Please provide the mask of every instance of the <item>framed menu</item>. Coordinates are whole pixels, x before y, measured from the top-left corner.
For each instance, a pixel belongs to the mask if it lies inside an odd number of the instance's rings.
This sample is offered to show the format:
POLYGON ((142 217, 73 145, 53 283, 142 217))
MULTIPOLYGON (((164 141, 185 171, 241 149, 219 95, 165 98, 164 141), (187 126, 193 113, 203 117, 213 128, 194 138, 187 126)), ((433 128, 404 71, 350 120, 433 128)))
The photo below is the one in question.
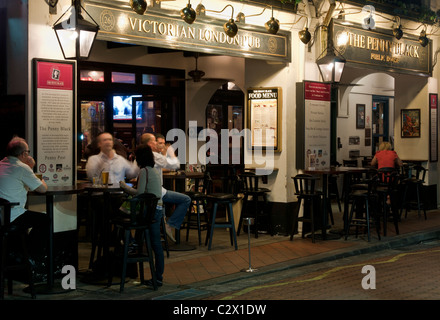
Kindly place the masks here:
POLYGON ((282 106, 281 99, 281 88, 251 88, 247 90, 248 106, 248 127, 251 132, 250 144, 252 149, 265 149, 272 148, 276 152, 281 152, 281 138, 280 119, 282 106))
POLYGON ((58 186, 73 185, 75 177, 75 159, 74 155, 75 137, 74 116, 75 112, 74 101, 75 73, 74 62, 57 61, 51 60, 33 59, 34 91, 34 153, 37 173, 41 173, 46 182, 50 186, 58 186))
POLYGON ((438 95, 436 94, 429 94, 429 98, 430 122, 430 162, 437 162, 438 160, 438 95))

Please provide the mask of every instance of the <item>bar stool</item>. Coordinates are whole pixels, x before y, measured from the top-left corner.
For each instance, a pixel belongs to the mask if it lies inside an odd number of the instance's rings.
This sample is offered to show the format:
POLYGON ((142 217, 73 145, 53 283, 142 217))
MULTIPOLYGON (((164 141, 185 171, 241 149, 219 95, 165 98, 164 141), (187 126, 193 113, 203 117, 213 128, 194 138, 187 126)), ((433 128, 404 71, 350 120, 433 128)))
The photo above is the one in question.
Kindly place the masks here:
POLYGON ((115 258, 113 262, 113 268, 110 268, 108 280, 108 287, 112 284, 113 273, 117 260, 122 259, 122 267, 120 287, 121 294, 124 289, 127 265, 133 263, 139 263, 139 271, 141 283, 144 283, 144 275, 143 262, 149 262, 153 285, 155 291, 158 287, 155 270, 150 237, 150 228, 156 210, 158 199, 154 194, 144 193, 133 197, 130 201, 130 215, 119 215, 111 219, 115 227, 123 232, 123 246, 121 251, 117 246, 115 249, 115 258), (131 231, 135 231, 135 239, 138 241, 137 252, 129 254, 129 242, 131 231), (145 241, 147 252, 143 253, 144 240, 145 241))
POLYGON ((271 190, 267 188, 261 188, 258 186, 259 180, 262 176, 257 175, 252 172, 246 172, 239 175, 243 188, 242 192, 244 194, 242 210, 241 211, 239 223, 237 231, 237 235, 239 235, 242 226, 243 218, 248 217, 254 218, 254 224, 255 238, 258 238, 258 233, 260 217, 266 216, 268 219, 267 223, 270 235, 274 235, 273 234, 271 223, 271 215, 268 211, 267 195, 271 190), (248 211, 250 202, 253 204, 254 211, 250 212, 248 211), (261 208, 258 203, 260 198, 263 200, 263 205, 261 208), (250 196, 252 200, 249 199, 250 196))
POLYGON ((20 203, 12 203, 0 197, 0 207, 3 208, 3 219, 0 219, 2 223, 0 226, 0 245, 1 249, 0 262, 0 300, 4 300, 4 289, 5 279, 8 278, 8 293, 10 296, 13 292, 13 280, 10 273, 18 270, 22 270, 26 271, 29 283, 29 287, 32 299, 36 299, 34 284, 34 272, 33 263, 30 261, 26 241, 26 230, 23 230, 16 226, 10 224, 11 212, 11 207, 18 205, 20 203), (20 252, 11 251, 11 244, 14 242, 19 245, 20 252))
POLYGON ((354 226, 356 229, 356 239, 358 236, 358 231, 359 227, 366 227, 368 240, 369 243, 371 238, 370 233, 370 224, 372 219, 375 222, 377 234, 380 241, 380 220, 377 214, 377 209, 378 197, 376 191, 378 181, 378 177, 376 176, 369 181, 367 190, 360 189, 355 185, 353 189, 348 195, 352 202, 351 208, 345 224, 345 240, 347 240, 350 231, 350 227, 354 226), (354 213, 356 213, 354 218, 353 219, 354 213))
MULTIPOLYGON (((315 191, 315 186, 320 177, 307 174, 299 174, 292 178, 294 182, 295 194, 298 199, 297 209, 294 216, 290 237, 291 242, 292 241, 296 226, 298 222, 309 222, 311 225, 311 230, 312 242, 315 243, 315 232, 314 219, 315 211, 318 210, 319 211, 322 194, 315 191), (299 217, 299 213, 301 206, 301 201, 304 201, 304 212, 303 217, 299 217)), ((303 224, 302 233, 302 239, 305 235, 305 229, 303 224)))
POLYGON ((419 211, 424 210, 424 215, 425 221, 427 218, 426 211, 424 203, 421 199, 421 193, 425 178, 426 173, 426 169, 422 166, 418 165, 408 169, 407 173, 404 173, 404 178, 402 179, 403 189, 403 196, 401 210, 401 215, 405 207, 405 218, 407 217, 408 207, 413 208, 417 208, 419 217, 421 215, 419 211), (415 201, 408 201, 406 195, 407 197, 408 190, 410 190, 410 194, 414 194, 411 190, 415 189, 416 197, 415 201))
POLYGON ((381 203, 383 223, 384 235, 385 237, 387 234, 387 223, 390 212, 393 217, 393 221, 395 226, 396 234, 399 234, 398 222, 399 218, 397 210, 398 193, 398 189, 399 175, 395 168, 383 167, 385 168, 378 169, 378 175, 379 181, 378 183, 377 192, 379 195, 381 203), (388 198, 391 202, 389 205, 387 202, 388 198))
POLYGON ((186 237, 187 242, 189 238, 189 230, 194 228, 198 230, 198 235, 199 245, 201 245, 201 233, 202 229, 206 229, 208 225, 207 210, 206 204, 207 200, 207 191, 210 190, 211 180, 209 177, 209 173, 205 173, 203 178, 195 178, 194 191, 188 191, 184 193, 191 198, 191 203, 194 204, 189 206, 188 211, 186 223, 187 230, 186 237), (190 220, 195 216, 196 219, 195 224, 190 220), (202 216, 205 220, 203 224, 201 220, 202 216), (200 183, 202 179, 202 186, 200 183), (198 190, 202 187, 201 191, 198 190))
MULTIPOLYGON (((208 250, 211 250, 212 241, 215 228, 228 228, 230 233, 230 239, 231 243, 235 248, 236 251, 238 249, 232 204, 238 200, 236 186, 237 180, 235 175, 233 176, 228 176, 224 181, 227 188, 227 193, 211 193, 208 191, 207 197, 207 201, 212 204, 212 212, 210 217, 208 221, 208 229, 206 237, 205 244, 206 246, 208 243, 208 250), (227 220, 224 222, 217 221, 217 214, 219 206, 224 206, 226 209, 226 216, 227 220)), ((208 173, 208 179, 210 179, 210 175, 208 173)), ((212 185, 212 180, 209 184, 212 185)))

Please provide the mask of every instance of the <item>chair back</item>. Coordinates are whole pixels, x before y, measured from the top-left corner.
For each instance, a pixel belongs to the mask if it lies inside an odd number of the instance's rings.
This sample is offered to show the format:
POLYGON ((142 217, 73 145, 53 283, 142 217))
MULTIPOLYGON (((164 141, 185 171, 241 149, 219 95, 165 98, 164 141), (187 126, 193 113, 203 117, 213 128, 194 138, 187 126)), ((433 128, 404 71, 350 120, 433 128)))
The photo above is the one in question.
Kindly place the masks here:
POLYGON ((319 180, 319 177, 313 175, 305 174, 299 174, 294 177, 293 176, 295 191, 295 195, 314 195, 315 191, 316 181, 319 180))
POLYGON ((423 183, 424 183, 426 174, 426 170, 423 166, 417 165, 412 168, 412 175, 413 175, 415 179, 419 180, 423 183))
POLYGON ((395 168, 387 167, 382 168, 377 170, 378 174, 379 181, 379 185, 384 186, 388 186, 389 190, 395 188, 398 182, 400 177, 398 172, 397 172, 395 168))
POLYGON ((346 167, 356 167, 358 166, 358 162, 357 159, 352 159, 348 160, 343 160, 343 166, 346 167))
POLYGON ((258 184, 260 177, 260 176, 255 174, 254 172, 246 172, 239 175, 239 176, 243 190, 241 191, 246 192, 253 192, 258 191, 259 187, 258 188, 258 184))
POLYGON ((130 201, 130 217, 131 221, 130 222, 134 225, 149 225, 152 223, 156 210, 157 205, 159 198, 153 194, 149 193, 143 193, 133 197, 130 201))
POLYGON ((11 208, 14 206, 19 205, 19 203, 12 203, 7 200, 3 198, 0 198, 0 207, 1 211, 0 220, 0 227, 3 229, 8 228, 10 223, 11 217, 11 208))

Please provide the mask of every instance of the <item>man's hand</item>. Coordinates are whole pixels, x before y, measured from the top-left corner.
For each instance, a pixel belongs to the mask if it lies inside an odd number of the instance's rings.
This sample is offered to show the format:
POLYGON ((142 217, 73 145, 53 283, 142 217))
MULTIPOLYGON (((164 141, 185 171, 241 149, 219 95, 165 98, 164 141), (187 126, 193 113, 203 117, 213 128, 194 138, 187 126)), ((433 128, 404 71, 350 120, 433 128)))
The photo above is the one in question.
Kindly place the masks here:
POLYGON ((35 160, 29 155, 24 159, 24 163, 28 165, 32 170, 35 165, 35 160))

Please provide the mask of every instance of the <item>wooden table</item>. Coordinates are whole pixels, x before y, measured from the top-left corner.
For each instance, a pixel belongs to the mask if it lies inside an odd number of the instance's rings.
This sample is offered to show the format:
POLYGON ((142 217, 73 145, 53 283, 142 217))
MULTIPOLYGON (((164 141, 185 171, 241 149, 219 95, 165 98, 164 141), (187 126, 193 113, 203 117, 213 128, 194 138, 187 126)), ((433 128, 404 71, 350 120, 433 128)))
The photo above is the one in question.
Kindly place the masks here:
MULTIPOLYGON (((304 170, 304 173, 309 174, 316 175, 320 175, 322 178, 323 197, 322 210, 322 235, 316 235, 314 236, 322 236, 323 240, 339 239, 340 236, 333 234, 327 234, 328 217, 327 214, 327 204, 329 200, 328 187, 328 175, 337 175, 344 174, 350 172, 364 173, 368 172, 371 168, 355 167, 331 167, 329 168, 325 168, 314 170, 304 170)), ((344 215, 348 214, 348 201, 344 200, 344 215)))
POLYGON ((54 270, 53 259, 54 261, 53 252, 53 245, 54 223, 54 197, 57 195, 70 195, 80 193, 83 189, 82 184, 77 183, 79 184, 67 186, 48 186, 48 189, 46 193, 30 192, 29 191, 28 196, 46 196, 46 214, 48 215, 50 226, 49 230, 48 247, 47 284, 40 286, 36 286, 36 293, 58 293, 65 292, 65 290, 61 288, 56 288, 54 284, 54 270))

